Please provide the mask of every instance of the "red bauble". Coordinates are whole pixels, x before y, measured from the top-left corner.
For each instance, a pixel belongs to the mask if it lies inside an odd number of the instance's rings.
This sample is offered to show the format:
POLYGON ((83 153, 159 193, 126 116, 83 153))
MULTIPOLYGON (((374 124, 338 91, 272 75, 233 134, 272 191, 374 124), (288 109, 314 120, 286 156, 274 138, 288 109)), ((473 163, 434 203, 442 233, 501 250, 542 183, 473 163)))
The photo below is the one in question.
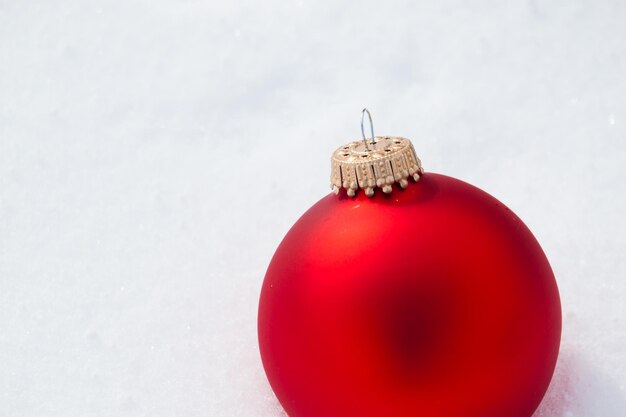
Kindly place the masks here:
POLYGON ((488 194, 464 182, 439 174, 425 173, 419 181, 402 190, 396 185, 390 196, 378 191, 371 199, 362 192, 351 198, 342 193, 325 197, 305 213, 284 238, 269 266, 261 293, 258 322, 260 348, 265 370, 277 397, 290 417, 530 417, 543 397, 552 376, 559 350, 561 318, 558 290, 549 263, 531 232, 513 212, 488 194))

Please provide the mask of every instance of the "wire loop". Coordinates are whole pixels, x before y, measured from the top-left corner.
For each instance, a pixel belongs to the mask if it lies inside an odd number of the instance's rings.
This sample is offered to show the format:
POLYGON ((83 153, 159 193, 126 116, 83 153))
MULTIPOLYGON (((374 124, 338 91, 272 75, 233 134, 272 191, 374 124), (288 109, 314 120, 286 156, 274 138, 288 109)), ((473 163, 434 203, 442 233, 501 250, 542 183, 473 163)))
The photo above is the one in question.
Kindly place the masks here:
POLYGON ((361 128, 362 136, 366 149, 370 150, 369 149, 367 139, 365 135, 364 128, 364 121, 365 113, 367 113, 369 119, 371 136, 371 144, 375 144, 376 143, 375 139, 373 123, 371 115, 368 109, 364 108, 362 111, 361 120, 361 128))

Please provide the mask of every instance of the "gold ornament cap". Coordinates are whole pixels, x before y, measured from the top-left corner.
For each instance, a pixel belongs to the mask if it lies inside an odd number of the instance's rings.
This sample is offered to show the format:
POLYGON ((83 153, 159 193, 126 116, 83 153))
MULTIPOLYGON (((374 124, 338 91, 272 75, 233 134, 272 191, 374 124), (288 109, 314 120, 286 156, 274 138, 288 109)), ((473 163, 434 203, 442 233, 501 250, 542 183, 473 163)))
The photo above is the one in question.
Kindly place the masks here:
POLYGON ((335 194, 339 194, 341 189, 345 189, 348 196, 354 197, 359 189, 363 190, 368 197, 373 197, 376 188, 380 188, 384 193, 392 193, 394 181, 398 183, 400 187, 407 188, 410 178, 417 182, 424 171, 420 161, 410 140, 405 138, 388 136, 378 137, 374 135, 371 115, 367 109, 363 109, 361 121, 362 140, 354 141, 339 148, 333 153, 331 161, 331 188, 335 194), (371 139, 366 139, 363 124, 366 112, 370 121, 371 139))

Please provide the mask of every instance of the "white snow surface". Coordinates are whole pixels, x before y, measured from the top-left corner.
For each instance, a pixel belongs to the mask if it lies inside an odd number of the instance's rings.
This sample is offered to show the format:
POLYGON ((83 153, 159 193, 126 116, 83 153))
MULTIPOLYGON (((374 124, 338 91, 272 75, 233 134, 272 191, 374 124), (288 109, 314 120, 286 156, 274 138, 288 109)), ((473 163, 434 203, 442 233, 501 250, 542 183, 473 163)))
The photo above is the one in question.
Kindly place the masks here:
POLYGON ((411 137, 427 171, 444 173, 475 184, 503 201, 527 223, 548 254, 561 290, 564 324, 561 356, 551 388, 535 417, 624 417, 626 411, 626 2, 589 0, 469 1, 242 1, 88 0, 32 1, 0 0, 0 412, 1 416, 234 416, 267 417, 284 415, 263 373, 256 337, 256 313, 263 276, 275 248, 296 219, 329 190, 329 156, 336 147, 360 137, 359 112, 364 105, 372 111, 377 134, 411 137))

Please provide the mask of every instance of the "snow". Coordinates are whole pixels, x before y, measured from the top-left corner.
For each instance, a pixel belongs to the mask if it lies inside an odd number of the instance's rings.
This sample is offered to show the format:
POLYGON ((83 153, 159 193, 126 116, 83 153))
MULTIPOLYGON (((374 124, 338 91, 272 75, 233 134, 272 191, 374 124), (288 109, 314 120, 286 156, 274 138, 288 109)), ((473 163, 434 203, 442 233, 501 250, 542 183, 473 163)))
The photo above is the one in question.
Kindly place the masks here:
POLYGON ((329 156, 336 147, 359 137, 360 108, 369 106, 378 133, 411 137, 427 171, 440 172, 471 182, 501 199, 529 225, 543 246, 557 275, 563 301, 564 329, 561 355, 554 381, 536 417, 620 417, 626 415, 626 192, 626 3, 619 1, 563 0, 536 1, 348 2, 343 1, 257 2, 37 0, 0 2, 0 383, 0 416, 216 416, 267 417, 283 415, 263 373, 256 342, 256 307, 265 269, 280 240, 299 215, 328 192, 329 156))

